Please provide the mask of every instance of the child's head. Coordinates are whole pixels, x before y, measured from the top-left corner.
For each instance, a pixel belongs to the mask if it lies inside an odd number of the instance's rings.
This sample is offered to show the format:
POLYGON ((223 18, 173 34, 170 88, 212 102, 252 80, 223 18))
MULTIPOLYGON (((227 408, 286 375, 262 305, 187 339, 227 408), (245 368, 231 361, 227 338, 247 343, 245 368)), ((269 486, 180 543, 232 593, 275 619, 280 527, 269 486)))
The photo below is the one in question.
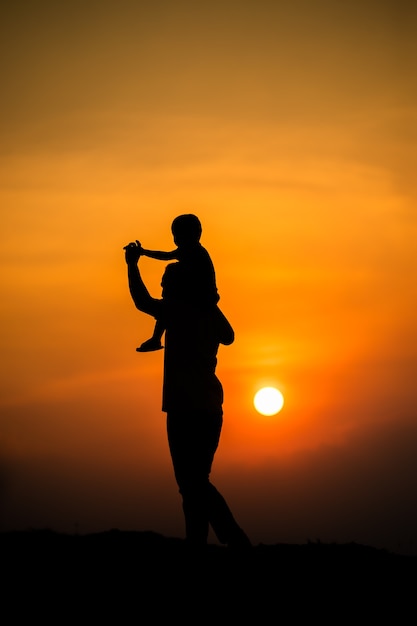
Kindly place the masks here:
POLYGON ((171 228, 175 244, 178 246, 188 246, 199 242, 202 232, 202 227, 198 218, 192 214, 185 214, 177 217, 173 220, 171 228))

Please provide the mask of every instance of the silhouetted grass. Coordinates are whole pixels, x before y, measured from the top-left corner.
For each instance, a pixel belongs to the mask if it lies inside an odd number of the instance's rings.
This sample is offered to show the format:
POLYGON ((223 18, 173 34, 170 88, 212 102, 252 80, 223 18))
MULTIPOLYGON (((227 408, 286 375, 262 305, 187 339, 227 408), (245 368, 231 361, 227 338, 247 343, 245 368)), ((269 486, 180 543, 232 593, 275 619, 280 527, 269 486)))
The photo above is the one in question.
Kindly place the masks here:
POLYGON ((51 530, 33 530, 24 532, 0 532, 4 597, 13 603, 14 616, 35 614, 59 621, 67 615, 93 619, 115 613, 119 624, 136 619, 143 624, 157 623, 158 619, 177 618, 185 623, 202 624, 206 619, 227 620, 256 619, 257 623, 293 623, 309 614, 339 623, 341 616, 352 615, 360 609, 363 619, 394 610, 396 618, 412 602, 414 608, 417 577, 417 559, 357 544, 326 544, 320 543, 259 545, 240 553, 212 544, 203 552, 190 551, 183 540, 164 536, 153 532, 131 532, 115 530, 87 535, 57 533, 51 530))

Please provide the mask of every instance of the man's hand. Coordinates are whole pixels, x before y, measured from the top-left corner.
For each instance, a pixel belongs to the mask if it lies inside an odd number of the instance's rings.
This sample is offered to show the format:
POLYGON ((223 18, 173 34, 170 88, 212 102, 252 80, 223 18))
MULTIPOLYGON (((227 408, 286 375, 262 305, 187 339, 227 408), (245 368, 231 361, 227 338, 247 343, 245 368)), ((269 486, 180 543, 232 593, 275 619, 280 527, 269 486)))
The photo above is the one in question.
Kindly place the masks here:
POLYGON ((125 251, 125 259, 127 264, 137 264, 139 259, 142 254, 142 247, 139 241, 137 240, 128 244, 123 248, 125 251))

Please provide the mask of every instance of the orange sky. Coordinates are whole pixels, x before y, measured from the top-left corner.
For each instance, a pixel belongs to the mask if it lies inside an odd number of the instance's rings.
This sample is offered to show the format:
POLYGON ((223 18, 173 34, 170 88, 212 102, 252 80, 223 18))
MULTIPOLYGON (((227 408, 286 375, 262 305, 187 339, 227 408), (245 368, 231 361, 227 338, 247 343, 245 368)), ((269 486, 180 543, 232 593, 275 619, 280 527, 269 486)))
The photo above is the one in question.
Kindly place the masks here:
MULTIPOLYGON (((265 0, 254 2, 74 2, 67 6, 42 0, 35 5, 17 1, 4 9, 1 27, 2 98, 0 167, 2 294, 1 437, 2 529, 46 526, 71 532, 77 525, 84 532, 115 527, 183 535, 182 513, 168 454, 161 403, 162 353, 138 355, 134 348, 149 336, 154 322, 136 311, 128 293, 122 246, 136 237, 148 248, 172 249, 171 220, 180 213, 195 212, 203 223, 202 241, 214 260, 222 307, 237 331, 234 345, 220 348, 218 372, 225 389, 225 425, 212 476, 254 542, 307 541, 358 541, 404 549, 416 535, 417 440, 415 375, 417 363, 416 308, 416 162, 415 11, 406 2, 352 2, 347 6, 299 0, 284 6, 265 0), (273 419, 257 416, 252 404, 253 395, 262 384, 277 384, 286 397, 283 411, 273 419)), ((154 296, 159 296, 164 263, 143 259, 143 274, 154 296)))

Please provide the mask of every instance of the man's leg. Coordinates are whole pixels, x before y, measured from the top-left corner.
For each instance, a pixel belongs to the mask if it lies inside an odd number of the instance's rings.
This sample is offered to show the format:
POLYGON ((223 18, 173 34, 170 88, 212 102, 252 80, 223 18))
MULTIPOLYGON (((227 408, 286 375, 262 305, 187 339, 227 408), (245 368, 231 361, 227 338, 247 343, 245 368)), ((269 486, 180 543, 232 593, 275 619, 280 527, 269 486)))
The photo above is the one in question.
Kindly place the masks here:
POLYGON ((204 412, 192 412, 170 413, 167 420, 169 445, 176 478, 183 500, 183 507, 185 519, 187 540, 195 544, 207 543, 208 528, 209 522, 220 542, 233 546, 250 546, 250 542, 235 520, 224 498, 210 482, 209 477, 214 456, 219 441, 222 425, 222 413, 204 412))
POLYGON ((186 530, 186 537, 189 542, 195 544, 207 544, 209 520, 207 491, 209 483, 209 475, 214 454, 220 434, 221 424, 221 415, 217 436, 211 428, 210 438, 208 437, 206 420, 201 421, 199 412, 169 412, 167 418, 168 441, 176 479, 182 499, 186 530))
POLYGON ((216 535, 220 542, 234 548, 246 548, 251 547, 251 542, 247 536, 236 521, 224 498, 213 485, 209 483, 208 495, 209 507, 209 521, 216 535))

